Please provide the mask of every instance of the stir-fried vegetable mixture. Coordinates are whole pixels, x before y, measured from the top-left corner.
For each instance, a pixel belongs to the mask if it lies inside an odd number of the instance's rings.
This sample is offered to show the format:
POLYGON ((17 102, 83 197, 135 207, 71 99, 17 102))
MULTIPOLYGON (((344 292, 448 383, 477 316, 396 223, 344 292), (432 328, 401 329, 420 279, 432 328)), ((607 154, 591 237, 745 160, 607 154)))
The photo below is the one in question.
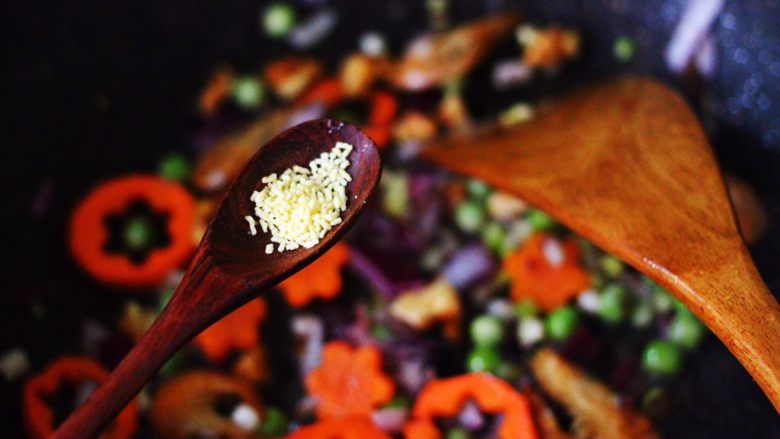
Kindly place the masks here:
MULTIPOLYGON (((348 238, 265 297, 250 302, 203 332, 174 357, 114 423, 106 437, 192 438, 472 438, 656 437, 651 417, 669 382, 707 335, 695 316, 657 285, 613 257, 576 236, 546 214, 513 195, 497 191, 483 182, 430 166, 416 157, 425 140, 494 123, 505 125, 524 123, 534 117, 534 103, 522 102, 475 117, 463 97, 472 70, 479 65, 492 66, 494 86, 501 90, 533 85, 535 75, 565 75, 567 63, 579 56, 580 36, 575 29, 533 26, 508 13, 448 29, 446 1, 427 1, 436 32, 412 41, 401 55, 390 54, 381 33, 371 32, 355 42, 360 51, 345 54, 342 65, 329 68, 305 54, 265 61, 261 70, 239 72, 222 65, 204 87, 198 103, 206 135, 199 158, 172 153, 161 158, 158 175, 125 176, 101 183, 75 207, 70 226, 70 245, 74 259, 93 280, 117 289, 150 293, 143 298, 128 299, 115 327, 85 341, 85 356, 95 357, 95 344, 108 336, 137 341, 164 306, 227 185, 260 145, 284 128, 312 118, 327 116, 359 124, 382 150, 385 167, 380 190, 348 238), (490 60, 491 49, 500 42, 514 45, 515 58, 490 60), (249 120, 233 130, 214 136, 229 118, 249 120)), ((106 366, 86 357, 63 357, 27 380, 24 393, 25 424, 31 437, 43 439, 92 388, 107 378, 106 366)), ((331 26, 326 10, 301 23, 294 7, 281 1, 266 7, 259 20, 266 33, 299 48, 312 44, 331 26)), ((615 42, 615 56, 627 61, 634 50, 629 39, 615 42)))

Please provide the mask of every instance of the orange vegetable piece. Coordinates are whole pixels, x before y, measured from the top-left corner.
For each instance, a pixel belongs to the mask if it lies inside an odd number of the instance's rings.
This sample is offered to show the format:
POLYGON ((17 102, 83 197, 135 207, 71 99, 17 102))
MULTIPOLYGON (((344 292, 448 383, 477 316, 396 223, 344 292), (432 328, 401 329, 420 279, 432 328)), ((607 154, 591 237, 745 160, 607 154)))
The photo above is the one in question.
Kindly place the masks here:
POLYGON ((502 414, 504 418, 497 435, 501 439, 536 439, 538 436, 534 425, 530 406, 525 396, 501 379, 486 373, 470 373, 445 379, 431 380, 422 390, 418 396, 412 412, 413 419, 404 426, 404 438, 409 439, 437 439, 443 437, 433 421, 438 417, 455 417, 468 401, 473 400, 484 413, 502 414))
MULTIPOLYGON (((54 433, 55 427, 54 422, 55 414, 48 402, 62 388, 69 385, 75 387, 82 383, 91 381, 100 384, 108 380, 109 372, 96 362, 88 358, 71 356, 63 356, 48 366, 44 372, 31 378, 25 383, 22 394, 25 427, 29 436, 35 439, 44 439, 49 437, 54 433)), ((137 429, 138 402, 134 400, 125 407, 99 438, 103 439, 130 439, 137 429)))
POLYGON ((319 398, 317 413, 318 417, 323 418, 343 417, 353 415, 370 415, 374 408, 390 400, 394 392, 394 383, 382 370, 382 359, 380 351, 376 347, 366 346, 354 349, 347 343, 342 341, 333 341, 325 344, 321 366, 308 374, 304 383, 309 393, 319 398))
POLYGON ((223 101, 229 96, 233 79, 233 73, 228 69, 223 68, 217 71, 211 79, 206 87, 201 93, 199 101, 199 108, 202 114, 206 116, 210 116, 214 114, 223 101))
POLYGON ((317 260, 279 285, 290 305, 297 308, 303 307, 316 298, 332 299, 340 293, 342 286, 341 270, 349 258, 349 249, 344 243, 338 243, 317 260))
POLYGON ((259 343, 259 325, 267 316, 267 307, 265 301, 261 299, 255 299, 244 305, 215 323, 195 337, 195 342, 211 360, 218 362, 226 358, 232 350, 247 351, 257 347, 259 343))
POLYGON ((511 295, 514 301, 519 301, 524 298, 530 298, 544 310, 549 311, 564 305, 572 298, 591 285, 590 275, 579 265, 579 250, 576 242, 570 240, 561 244, 552 236, 541 232, 532 236, 519 248, 505 258, 503 265, 511 280, 511 295), (562 252, 562 261, 551 261, 545 253, 545 248, 549 245, 557 246, 562 252))
POLYGON ((181 185, 160 177, 148 175, 131 175, 110 180, 97 187, 82 200, 71 217, 69 239, 70 248, 77 262, 93 277, 101 283, 130 288, 140 288, 156 286, 166 279, 171 271, 185 263, 194 248, 193 235, 195 204, 193 198, 181 185), (153 250, 142 264, 135 264, 123 254, 110 254, 105 252, 104 247, 109 238, 109 231, 105 223, 106 216, 121 214, 134 202, 139 200, 145 202, 155 211, 168 214, 168 232, 171 242, 167 247, 153 250))
MULTIPOLYGON (((371 107, 369 111, 367 123, 361 127, 368 136, 381 148, 387 146, 391 139, 393 121, 398 113, 399 105, 395 96, 387 92, 378 90, 368 93, 366 97, 369 101, 371 107)), ((325 105, 328 109, 332 109, 345 100, 349 98, 346 93, 341 82, 338 78, 331 78, 322 81, 307 92, 297 101, 297 105, 301 106, 319 102, 325 105)))
POLYGON ((286 436, 286 439, 389 439, 392 437, 380 429, 366 416, 355 415, 341 418, 332 418, 321 420, 313 424, 305 426, 286 436))

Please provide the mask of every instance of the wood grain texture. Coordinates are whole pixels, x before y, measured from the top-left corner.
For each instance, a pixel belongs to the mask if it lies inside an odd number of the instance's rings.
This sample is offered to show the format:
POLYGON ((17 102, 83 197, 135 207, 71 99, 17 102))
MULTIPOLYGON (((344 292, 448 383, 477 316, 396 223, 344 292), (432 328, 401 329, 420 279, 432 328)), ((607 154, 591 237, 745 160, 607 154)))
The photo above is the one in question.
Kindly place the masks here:
POLYGON ((640 270, 678 297, 721 339, 759 384, 776 408, 780 411, 780 307, 763 282, 741 238, 715 158, 696 117, 678 95, 660 83, 640 78, 628 78, 580 92, 542 110, 536 120, 507 129, 497 129, 438 142, 423 151, 426 158, 451 170, 485 180, 503 190, 511 192, 546 211, 568 227, 640 270))
POLYGON ((177 350, 209 325, 301 269, 331 247, 352 225, 379 181, 381 166, 379 154, 373 142, 355 126, 325 119, 300 124, 277 136, 259 150, 229 188, 198 248, 188 269, 171 300, 152 327, 112 373, 108 381, 94 392, 88 400, 65 421, 53 436, 57 439, 93 438, 133 398, 142 387, 177 350), (323 152, 330 151, 338 140, 350 143, 354 148, 349 157, 351 181, 347 187, 348 203, 340 224, 336 226, 313 248, 266 255, 264 250, 269 241, 267 234, 249 235, 245 216, 253 214, 254 204, 249 199, 252 192, 262 188, 261 178, 271 173, 280 173, 296 164, 304 166, 323 152))

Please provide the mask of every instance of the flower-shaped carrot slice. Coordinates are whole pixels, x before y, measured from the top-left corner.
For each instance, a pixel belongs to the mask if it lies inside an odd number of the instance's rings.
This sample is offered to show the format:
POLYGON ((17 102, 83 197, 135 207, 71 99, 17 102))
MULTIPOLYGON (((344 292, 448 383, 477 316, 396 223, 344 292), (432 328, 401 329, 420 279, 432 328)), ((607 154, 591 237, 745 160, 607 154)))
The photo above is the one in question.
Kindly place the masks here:
POLYGON ((342 286, 341 270, 349 258, 349 249, 344 243, 338 243, 314 262, 279 285, 290 305, 297 308, 303 307, 316 298, 332 299, 340 293, 342 286))
POLYGON ((321 420, 316 423, 305 426, 286 436, 286 439, 390 439, 391 436, 386 433, 373 424, 369 417, 356 415, 340 418, 333 418, 321 420))
MULTIPOLYGON (((55 414, 48 401, 62 389, 68 387, 77 388, 78 385, 88 382, 100 384, 108 380, 109 374, 100 364, 88 358, 64 356, 60 358, 53 363, 42 373, 29 379, 25 384, 22 395, 24 412, 24 420, 27 432, 30 437, 37 439, 44 439, 51 436, 55 431, 55 414)), ((128 439, 132 437, 137 429, 137 420, 138 404, 134 399, 117 417, 100 437, 102 439, 128 439)))
POLYGON ((232 350, 248 351, 259 345, 259 326, 266 316, 266 303, 261 299, 255 299, 215 323, 197 336, 195 342, 209 358, 215 361, 222 361, 232 350))
POLYGON ((497 436, 502 439, 536 439, 537 435, 527 399, 510 385, 497 377, 486 373, 472 373, 445 379, 431 380, 420 392, 413 408, 413 419, 404 428, 405 439, 434 439, 441 438, 441 434, 435 424, 435 417, 455 417, 468 401, 474 401, 483 412, 504 416, 497 436))
POLYGON ((540 233, 531 237, 518 249, 506 257, 503 266, 511 280, 511 296, 516 301, 530 297, 543 309, 549 311, 566 304, 568 301, 590 285, 590 275, 579 265, 579 252, 576 242, 572 241, 561 243, 551 235, 540 233))
POLYGON ((155 286, 164 281, 171 271, 184 263, 194 248, 193 235, 195 203, 191 195, 180 185, 160 177, 147 175, 135 175, 113 179, 100 185, 85 197, 73 212, 70 225, 69 244, 76 261, 97 280, 107 284, 130 288, 141 288, 155 286), (109 253, 104 249, 110 237, 106 221, 109 216, 122 214, 136 201, 141 201, 157 212, 168 215, 167 228, 171 242, 162 248, 154 249, 142 263, 134 264, 126 254, 109 253))
POLYGON ((317 413, 320 418, 342 417, 352 415, 370 415, 373 409, 391 399, 394 391, 394 383, 382 370, 382 359, 380 351, 374 347, 367 346, 354 349, 344 341, 334 341, 327 344, 324 349, 321 367, 314 370, 306 377, 305 384, 309 393, 319 398, 317 413))

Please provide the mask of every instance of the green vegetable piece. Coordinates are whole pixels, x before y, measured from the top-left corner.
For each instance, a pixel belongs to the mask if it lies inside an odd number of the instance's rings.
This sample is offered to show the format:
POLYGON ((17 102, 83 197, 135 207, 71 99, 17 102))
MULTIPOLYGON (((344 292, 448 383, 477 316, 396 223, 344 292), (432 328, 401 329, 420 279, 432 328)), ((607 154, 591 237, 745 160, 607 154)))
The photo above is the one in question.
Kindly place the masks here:
POLYGON ((501 225, 496 222, 490 222, 483 228, 481 233, 482 239, 486 247, 492 251, 500 255, 504 255, 507 252, 506 233, 501 225))
POLYGON ((705 327, 691 312, 687 311, 678 311, 671 323, 668 330, 668 336, 669 340, 678 346, 687 349, 693 349, 698 346, 705 332, 705 327))
POLYGON ((470 334, 473 341, 477 346, 484 347, 492 347, 498 345, 501 341, 503 337, 503 328, 500 320, 494 316, 488 315, 480 315, 471 322, 470 329, 470 334))
POLYGON ((128 249, 132 251, 141 251, 150 248, 155 238, 155 229, 150 219, 144 216, 136 216, 131 218, 130 218, 125 226, 124 235, 124 242, 128 249))
POLYGON ((165 156, 158 165, 158 174, 167 179, 180 182, 184 182, 188 180, 190 176, 192 168, 188 159, 182 154, 175 153, 165 156))
POLYGON ((469 435, 468 431, 462 428, 454 428, 447 431, 446 439, 470 439, 471 436, 469 435))
POLYGON ((288 422, 287 417, 283 411, 275 407, 267 407, 264 418, 261 423, 259 430, 260 434, 276 437, 277 436, 282 436, 286 434, 288 429, 288 422))
POLYGON ((410 401, 405 396, 397 394, 383 407, 388 408, 406 408, 410 406, 410 401))
POLYGON ((273 38, 280 38, 288 35, 295 25, 296 15, 294 8, 290 4, 283 2, 278 2, 272 4, 266 8, 262 17, 261 24, 266 34, 273 38))
POLYGON ((490 194, 492 192, 492 188, 484 182, 480 180, 474 179, 469 179, 466 183, 466 188, 468 193, 471 197, 477 201, 481 202, 485 200, 490 194))
POLYGON ((387 341, 393 339, 393 333, 388 326, 379 324, 372 326, 371 332, 372 336, 381 341, 387 341))
POLYGON ((384 209, 391 217, 401 218, 406 216, 409 210, 409 188, 407 174, 390 172, 383 172, 382 178, 380 183, 383 190, 383 198, 382 200, 384 209))
POLYGON ((557 309, 549 314, 545 321, 545 328, 546 332, 553 340, 560 341, 565 341, 572 335, 579 322, 579 313, 573 306, 566 306, 557 309))
POLYGON ((635 43, 630 37, 622 36, 617 38, 614 42, 613 47, 613 53, 616 59, 621 62, 627 62, 631 60, 635 52, 635 43))
POLYGON ((677 347, 672 342, 661 340, 653 340, 646 346, 642 355, 642 365, 645 370, 651 373, 662 375, 670 375, 674 374, 679 370, 681 362, 681 356, 677 347))
POLYGON ((654 315, 653 314, 653 309, 652 305, 646 302, 638 303, 634 309, 631 315, 631 321, 632 325, 638 328, 646 328, 652 323, 654 315))
POLYGON ((616 278, 620 276, 625 271, 625 266, 622 261, 615 257, 611 255, 604 255, 600 260, 600 265, 604 273, 610 278, 616 278))
POLYGON ((501 358, 496 350, 490 347, 477 347, 469 353, 467 360, 467 369, 472 372, 495 372, 501 364, 501 358))
POLYGON ((554 229, 557 225, 554 219, 542 211, 534 208, 529 208, 527 212, 527 219, 531 225, 534 231, 538 232, 541 231, 548 231, 554 229))
POLYGON ((626 318, 629 298, 627 290, 621 285, 612 283, 606 285, 603 289, 600 296, 600 306, 598 312, 599 317, 607 323, 614 324, 621 322, 626 318))
POLYGON ((514 309, 516 315, 520 318, 533 317, 539 314, 539 308, 531 298, 525 298, 516 303, 514 309))
POLYGON ((654 309, 660 313, 664 313, 670 311, 674 305, 674 300, 664 289, 657 285, 653 283, 653 294, 651 299, 654 309))
POLYGON ((234 101, 241 108, 247 110, 255 109, 262 103, 264 96, 264 88, 262 82, 254 77, 248 76, 246 77, 238 78, 233 81, 231 89, 234 101))
POLYGON ((478 231, 482 226, 484 224, 486 215, 484 209, 476 203, 469 201, 467 201, 460 204, 457 208, 455 214, 455 221, 459 228, 466 232, 472 233, 478 231))

